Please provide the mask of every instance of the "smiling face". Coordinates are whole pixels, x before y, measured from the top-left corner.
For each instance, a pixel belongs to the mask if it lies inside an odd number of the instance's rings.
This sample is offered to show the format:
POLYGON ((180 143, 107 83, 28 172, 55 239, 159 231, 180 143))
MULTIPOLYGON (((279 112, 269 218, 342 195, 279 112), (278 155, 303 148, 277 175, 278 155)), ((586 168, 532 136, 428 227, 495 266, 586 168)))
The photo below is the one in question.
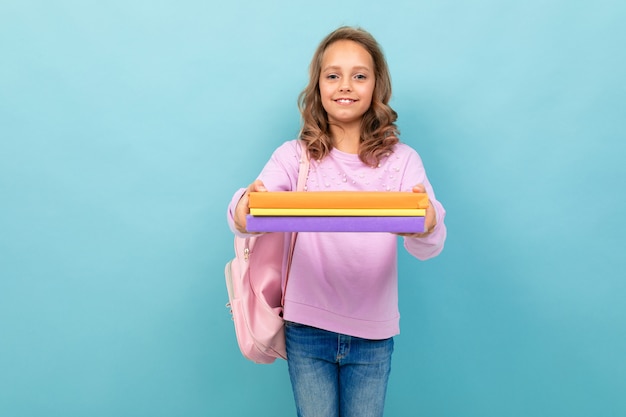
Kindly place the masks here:
POLYGON ((361 119, 371 105, 375 84, 375 70, 373 60, 368 51, 358 43, 350 40, 341 40, 333 43, 325 50, 322 60, 321 71, 319 79, 319 88, 322 105, 327 112, 329 124, 345 128, 353 128, 360 125, 361 119))

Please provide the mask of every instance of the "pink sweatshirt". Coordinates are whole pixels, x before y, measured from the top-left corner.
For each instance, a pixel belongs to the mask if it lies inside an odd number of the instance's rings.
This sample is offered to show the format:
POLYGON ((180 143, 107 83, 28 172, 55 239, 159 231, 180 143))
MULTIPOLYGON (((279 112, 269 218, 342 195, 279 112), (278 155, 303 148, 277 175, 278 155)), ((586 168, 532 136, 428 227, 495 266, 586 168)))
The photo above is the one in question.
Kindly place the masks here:
MULTIPOLYGON (((284 319, 339 333, 370 339, 383 339, 399 334, 397 259, 398 236, 390 233, 306 233, 298 233, 285 298, 284 319)), ((425 172, 421 159, 415 150, 401 142, 395 146, 393 153, 374 168, 364 165, 356 154, 348 154, 335 149, 321 161, 311 161, 306 191, 411 191, 414 184, 423 184, 436 211, 437 224, 433 232, 427 238, 404 238, 404 246, 409 253, 422 261, 440 254, 446 239, 445 210, 437 200, 425 172)), ((300 155, 300 147, 296 139, 285 143, 276 149, 259 176, 269 191, 290 191, 296 188, 300 155)), ((233 212, 245 189, 236 192, 228 208, 228 221, 232 231, 241 236, 234 227, 233 212)))

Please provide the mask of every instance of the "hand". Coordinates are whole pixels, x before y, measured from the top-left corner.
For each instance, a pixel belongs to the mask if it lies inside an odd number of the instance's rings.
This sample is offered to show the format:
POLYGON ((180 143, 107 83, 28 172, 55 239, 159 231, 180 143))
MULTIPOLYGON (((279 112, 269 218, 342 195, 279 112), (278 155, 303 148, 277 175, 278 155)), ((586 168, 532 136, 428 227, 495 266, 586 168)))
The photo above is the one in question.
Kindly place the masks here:
MULTIPOLYGON (((436 217, 435 210, 429 202, 428 206, 425 213, 424 232, 422 233, 397 233, 397 235, 405 237, 416 238, 422 238, 426 237, 432 233, 434 228, 436 225, 436 217)), ((425 193, 425 188, 422 184, 418 184, 413 187, 412 192, 417 193, 425 193)))
POLYGON ((249 233, 246 229, 246 215, 250 213, 249 202, 249 196, 250 192, 266 192, 267 190, 264 185, 262 181, 257 179, 251 184, 247 188, 245 192, 239 201, 235 209, 234 216, 234 223, 237 230, 241 233, 249 233))

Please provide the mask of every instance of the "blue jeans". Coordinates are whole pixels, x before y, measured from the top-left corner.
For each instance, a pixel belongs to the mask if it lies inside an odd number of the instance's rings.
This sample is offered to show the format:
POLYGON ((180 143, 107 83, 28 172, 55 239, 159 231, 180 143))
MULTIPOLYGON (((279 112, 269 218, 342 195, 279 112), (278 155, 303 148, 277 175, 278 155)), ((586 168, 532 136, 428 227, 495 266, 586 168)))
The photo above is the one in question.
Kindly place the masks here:
POLYGON ((288 365, 298 417, 382 417, 387 385, 390 372, 393 347, 393 338, 382 340, 369 340, 335 333, 287 321, 285 330, 288 365))

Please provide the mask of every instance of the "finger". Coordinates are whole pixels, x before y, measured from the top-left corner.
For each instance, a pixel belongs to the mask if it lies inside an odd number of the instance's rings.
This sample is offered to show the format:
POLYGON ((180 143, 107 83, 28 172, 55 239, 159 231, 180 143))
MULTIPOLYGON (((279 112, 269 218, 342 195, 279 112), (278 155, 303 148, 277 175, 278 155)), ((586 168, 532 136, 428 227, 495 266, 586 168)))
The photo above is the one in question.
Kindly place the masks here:
POLYGON ((251 185, 251 189, 250 191, 262 192, 267 191, 266 187, 265 187, 263 182, 261 180, 257 179, 251 185))

